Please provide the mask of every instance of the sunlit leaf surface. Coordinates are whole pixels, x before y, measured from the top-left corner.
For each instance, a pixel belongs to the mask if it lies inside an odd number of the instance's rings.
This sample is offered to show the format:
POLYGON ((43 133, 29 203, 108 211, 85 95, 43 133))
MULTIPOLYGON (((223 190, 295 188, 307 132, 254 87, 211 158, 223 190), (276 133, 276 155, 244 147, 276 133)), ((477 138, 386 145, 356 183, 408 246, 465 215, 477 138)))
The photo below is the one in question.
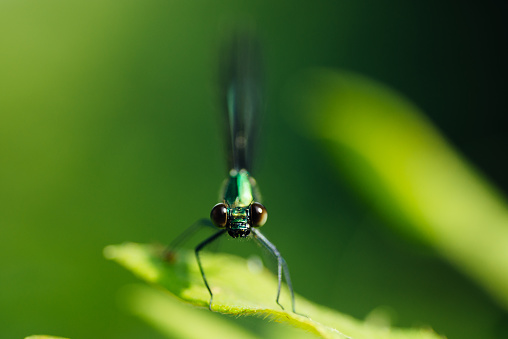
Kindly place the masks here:
MULTIPOLYGON (((296 314, 290 311, 290 306, 287 290, 282 297, 282 304, 286 306, 286 310, 282 310, 275 302, 276 280, 269 271, 250 269, 247 260, 231 255, 203 253, 203 261, 214 296, 213 310, 218 313, 237 315, 254 315, 289 324, 325 338, 439 338, 430 330, 413 329, 403 330, 377 326, 373 324, 361 322, 348 316, 312 303, 297 295, 296 307, 298 312, 305 315, 296 314)), ((108 246, 105 250, 106 257, 119 263, 141 278, 166 290, 182 300, 197 306, 208 307, 209 295, 204 285, 193 252, 178 252, 172 263, 163 259, 161 249, 155 246, 132 243, 108 246)), ((148 311, 142 314, 160 324, 160 320, 153 320, 154 316, 160 317, 160 313, 148 311)), ((192 326, 193 320, 189 315, 185 326, 192 326)), ((175 320, 169 314, 165 322, 170 323, 175 320)), ((153 298, 146 298, 147 303, 153 303, 153 298)), ((182 325, 181 321, 177 320, 178 325, 182 325)))

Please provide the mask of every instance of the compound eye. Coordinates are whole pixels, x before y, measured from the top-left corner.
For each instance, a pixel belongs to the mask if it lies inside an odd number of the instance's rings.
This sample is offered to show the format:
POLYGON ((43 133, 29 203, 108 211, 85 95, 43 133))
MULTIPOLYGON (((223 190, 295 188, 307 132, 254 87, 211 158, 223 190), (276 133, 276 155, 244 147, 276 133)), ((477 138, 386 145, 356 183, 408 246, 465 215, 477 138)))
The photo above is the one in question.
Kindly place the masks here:
POLYGON ((217 203, 212 209, 210 215, 210 217, 215 226, 220 227, 218 228, 223 228, 226 226, 227 222, 227 208, 226 204, 222 203, 217 203))
POLYGON ((260 227, 262 226, 266 223, 267 217, 267 212, 264 206, 257 202, 255 202, 251 204, 250 209, 250 214, 251 222, 252 226, 256 227, 260 227))

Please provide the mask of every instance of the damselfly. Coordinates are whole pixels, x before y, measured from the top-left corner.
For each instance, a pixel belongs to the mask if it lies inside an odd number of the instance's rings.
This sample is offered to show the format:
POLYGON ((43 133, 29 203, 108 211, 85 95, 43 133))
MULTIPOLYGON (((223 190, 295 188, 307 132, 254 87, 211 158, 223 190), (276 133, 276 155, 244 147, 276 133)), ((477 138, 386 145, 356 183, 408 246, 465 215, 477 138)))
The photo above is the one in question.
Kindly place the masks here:
MULTIPOLYGON (((250 173, 252 163, 253 149, 257 123, 259 119, 260 104, 261 98, 259 85, 260 81, 260 70, 259 51, 256 41, 249 36, 243 35, 236 35, 224 50, 222 55, 221 80, 222 99, 227 116, 227 149, 230 172, 222 187, 221 201, 212 208, 209 220, 198 221, 197 226, 207 225, 215 228, 217 232, 200 243, 195 249, 195 254, 204 283, 210 294, 209 307, 212 311, 213 294, 206 277, 205 270, 200 259, 200 251, 226 233, 233 238, 252 238, 267 249, 269 253, 277 259, 278 267, 278 285, 276 299, 277 304, 283 308, 279 301, 282 283, 282 275, 284 275, 291 297, 293 313, 295 310, 294 294, 287 264, 276 247, 258 230, 267 220, 267 212, 265 208, 259 201, 259 194, 256 182, 250 173)), ((178 243, 190 233, 188 231, 174 241, 178 243)))

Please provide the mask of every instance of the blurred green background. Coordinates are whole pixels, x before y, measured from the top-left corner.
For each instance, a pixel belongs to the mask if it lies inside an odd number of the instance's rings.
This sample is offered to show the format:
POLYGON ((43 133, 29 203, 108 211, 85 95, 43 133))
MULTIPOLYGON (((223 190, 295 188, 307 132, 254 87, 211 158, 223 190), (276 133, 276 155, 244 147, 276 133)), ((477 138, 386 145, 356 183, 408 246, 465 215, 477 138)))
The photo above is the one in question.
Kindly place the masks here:
POLYGON ((126 241, 167 243, 197 219, 208 216, 225 173, 215 82, 218 48, 226 33, 238 21, 255 22, 265 50, 267 111, 263 121, 263 139, 255 172, 271 217, 264 231, 289 262, 296 291, 314 301, 361 319, 378 307, 389 308, 396 326, 429 326, 451 338, 499 338, 508 336, 508 314, 490 295, 426 247, 391 231, 335 172, 319 145, 300 134, 291 122, 293 115, 285 87, 303 70, 314 66, 350 69, 391 86, 422 108, 448 139, 504 193, 508 188, 506 152, 506 77, 507 5, 500 1, 475 2, 431 1, 294 1, 86 1, 0 1, 0 337, 17 338, 38 332, 77 338, 163 338, 160 334, 118 306, 117 294, 120 287, 137 279, 101 256, 105 245, 126 241))

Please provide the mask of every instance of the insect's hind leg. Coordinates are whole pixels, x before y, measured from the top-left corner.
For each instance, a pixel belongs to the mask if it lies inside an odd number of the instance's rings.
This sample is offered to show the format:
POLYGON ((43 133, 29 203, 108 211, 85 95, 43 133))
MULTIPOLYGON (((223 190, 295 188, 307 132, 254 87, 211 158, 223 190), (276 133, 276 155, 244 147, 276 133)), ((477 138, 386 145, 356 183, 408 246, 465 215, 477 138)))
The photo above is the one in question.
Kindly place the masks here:
POLYGON ((213 294, 209 285, 207 281, 206 277, 201 261, 199 254, 200 251, 206 246, 214 241, 226 232, 226 230, 220 230, 220 231, 216 233, 199 244, 195 249, 195 254, 196 258, 200 271, 202 277, 205 285, 210 295, 209 309, 212 311, 213 294))
POLYGON ((282 278, 282 271, 284 274, 285 278, 288 288, 290 292, 292 304, 292 309, 293 313, 296 313, 295 308, 295 298, 288 267, 286 262, 276 247, 258 230, 254 228, 250 230, 254 233, 254 238, 260 243, 277 259, 278 265, 278 287, 276 301, 279 306, 283 309, 285 308, 280 304, 279 300, 281 292, 282 278))
POLYGON ((174 260, 175 253, 179 246, 183 243, 200 229, 203 227, 210 227, 216 230, 216 227, 212 224, 210 220, 206 219, 200 219, 194 223, 183 232, 170 243, 165 249, 163 253, 163 258, 170 262, 174 260))

